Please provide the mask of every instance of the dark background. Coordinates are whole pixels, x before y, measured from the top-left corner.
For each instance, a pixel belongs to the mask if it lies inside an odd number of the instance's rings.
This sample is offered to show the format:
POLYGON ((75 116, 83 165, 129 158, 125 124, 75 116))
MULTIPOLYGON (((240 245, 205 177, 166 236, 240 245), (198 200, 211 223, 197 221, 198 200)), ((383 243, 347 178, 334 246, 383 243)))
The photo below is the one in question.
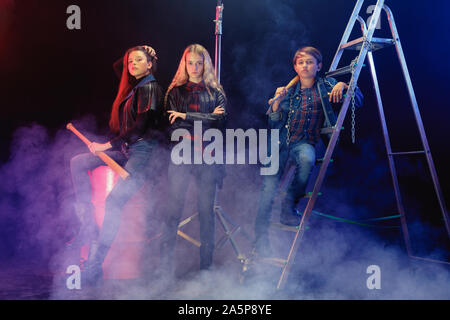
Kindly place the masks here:
MULTIPOLYGON (((190 43, 200 43, 207 48, 214 60, 214 24, 216 0, 119 1, 74 1, 0 0, 0 71, 1 121, 0 162, 2 166, 2 224, 1 239, 5 244, 0 247, 3 257, 13 257, 35 240, 32 235, 18 247, 13 240, 40 229, 23 229, 25 207, 18 177, 32 189, 41 187, 33 175, 42 168, 28 157, 30 148, 43 164, 47 155, 57 156, 60 145, 52 145, 62 133, 66 124, 90 116, 91 134, 99 135, 106 134, 109 113, 119 82, 111 66, 131 46, 147 44, 156 49, 158 56, 157 80, 166 89, 173 77, 184 49, 190 43), (81 9, 81 30, 70 30, 66 27, 67 7, 76 3, 81 9), (23 142, 24 135, 34 135, 36 127, 46 132, 44 137, 28 144, 23 142), (11 175, 11 167, 28 173, 11 175), (43 151, 52 144, 51 151, 43 151)), ((285 85, 295 75, 291 63, 294 52, 303 45, 314 45, 322 51, 324 58, 324 70, 328 69, 355 3, 348 0, 249 0, 243 1, 227 0, 224 8, 222 51, 222 83, 229 99, 229 128, 264 128, 266 103, 278 86, 285 85)), ((448 40, 450 2, 446 0, 425 1, 387 1, 394 15, 444 196, 448 204, 450 187, 449 176, 448 119, 450 114, 447 94, 450 81, 449 47, 448 40)), ((368 208, 365 218, 394 214, 396 210, 369 70, 365 67, 358 83, 365 96, 365 106, 356 113, 356 144, 351 144, 349 116, 345 122, 335 165, 330 170, 328 184, 332 189, 347 193, 351 206, 368 208)), ((428 253, 439 247, 445 250, 448 239, 426 170, 426 162, 419 156, 397 160, 405 204, 411 212, 412 225, 423 226, 411 235, 418 242, 416 249, 428 253)), ((394 48, 376 51, 374 55, 393 151, 410 151, 422 148, 394 48)), ((60 164, 59 179, 68 179, 68 156, 65 152, 60 164)), ((382 29, 376 32, 377 36, 389 36, 389 27, 383 11, 381 22, 382 29)), ((55 203, 47 203, 32 212, 51 211, 55 203)), ((355 57, 355 53, 345 53, 341 67, 355 57)), ((376 1, 367 1, 360 15, 367 20, 366 7, 376 1)), ((359 24, 350 38, 360 37, 359 24)), ((348 218, 361 218, 348 211, 348 218)))

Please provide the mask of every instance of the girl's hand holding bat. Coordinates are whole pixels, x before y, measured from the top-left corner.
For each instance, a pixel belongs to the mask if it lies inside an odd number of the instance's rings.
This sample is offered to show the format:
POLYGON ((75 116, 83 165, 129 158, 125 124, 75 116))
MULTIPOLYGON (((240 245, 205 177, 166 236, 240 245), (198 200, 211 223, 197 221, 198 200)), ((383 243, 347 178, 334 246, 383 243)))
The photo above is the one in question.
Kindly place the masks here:
POLYGON ((95 156, 97 152, 102 152, 107 150, 111 148, 112 147, 110 143, 109 142, 102 144, 95 142, 93 142, 89 144, 88 147, 91 153, 93 153, 95 156))

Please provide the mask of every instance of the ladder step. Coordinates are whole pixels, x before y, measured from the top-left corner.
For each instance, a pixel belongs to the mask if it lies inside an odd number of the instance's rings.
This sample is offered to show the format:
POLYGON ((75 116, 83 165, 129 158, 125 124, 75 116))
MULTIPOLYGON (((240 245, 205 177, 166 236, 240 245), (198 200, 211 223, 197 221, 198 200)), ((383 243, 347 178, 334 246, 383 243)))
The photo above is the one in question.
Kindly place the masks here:
MULTIPOLYGON (((316 159, 316 164, 318 164, 323 163, 324 159, 322 158, 318 159, 316 159)), ((335 160, 331 158, 330 161, 331 162, 333 162, 335 160)))
MULTIPOLYGON (((305 198, 311 198, 312 196, 312 192, 308 192, 302 197, 305 198)), ((282 191, 284 192, 279 192, 279 195, 283 197, 286 196, 287 192, 288 191, 282 191)), ((318 192, 318 196, 320 196, 323 194, 320 192, 318 192)))
POLYGON ((260 261, 264 263, 269 264, 282 268, 284 268, 287 262, 287 259, 275 258, 260 258, 260 261))
MULTIPOLYGON (((332 77, 349 74, 352 74, 357 65, 358 57, 356 57, 349 65, 341 68, 340 69, 332 70, 326 73, 327 78, 328 77, 332 77)), ((365 67, 365 63, 361 66, 365 67)), ((348 96, 345 93, 344 97, 348 96)))
MULTIPOLYGON (((329 134, 334 132, 335 126, 331 126, 333 127, 329 127, 323 128, 320 130, 320 134, 329 134)), ((345 129, 344 128, 342 125, 341 130, 345 129)))
MULTIPOLYGON (((325 74, 328 77, 334 77, 343 75, 350 74, 353 72, 354 65, 352 63, 351 65, 340 68, 333 71, 330 71, 325 74)), ((348 95, 344 94, 344 98, 345 97, 348 95)), ((363 67, 365 67, 365 64, 363 64, 363 67)))
POLYGON ((278 222, 272 222, 270 225, 271 228, 280 229, 286 231, 297 232, 298 230, 298 226, 289 226, 282 224, 278 222))
POLYGON ((352 65, 344 67, 326 73, 324 74, 328 77, 334 77, 341 76, 352 73, 353 67, 352 65))
POLYGON ((425 154, 425 151, 412 151, 408 152, 394 152, 387 154, 390 155, 399 155, 414 154, 425 154))
MULTIPOLYGON (((381 49, 395 44, 395 42, 393 39, 383 38, 377 38, 373 37, 371 42, 370 43, 370 48, 369 50, 373 51, 381 49)), ((351 41, 342 45, 341 44, 341 49, 346 50, 355 50, 360 51, 362 47, 362 45, 365 41, 366 37, 361 37, 359 38, 351 41)))
MULTIPOLYGON (((307 192, 304 197, 305 198, 311 198, 312 196, 312 192, 307 192)), ((318 192, 318 196, 320 196, 323 194, 320 192, 318 192)))
POLYGON ((337 69, 333 71, 327 72, 326 75, 328 77, 334 77, 342 75, 351 74, 353 69, 353 66, 351 65, 337 69))

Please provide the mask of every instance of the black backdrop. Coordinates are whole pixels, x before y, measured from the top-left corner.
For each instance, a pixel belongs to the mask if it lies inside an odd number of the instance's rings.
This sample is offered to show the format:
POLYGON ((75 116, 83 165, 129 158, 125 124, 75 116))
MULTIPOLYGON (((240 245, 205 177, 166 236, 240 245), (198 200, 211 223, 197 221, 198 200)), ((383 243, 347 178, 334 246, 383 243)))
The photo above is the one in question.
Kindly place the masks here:
MULTIPOLYGON (((11 157, 19 140, 13 138, 18 129, 38 125, 46 128, 51 136, 62 130, 67 122, 93 114, 97 126, 91 130, 98 134, 105 133, 110 108, 119 84, 111 66, 130 46, 147 43, 156 49, 159 57, 156 77, 161 85, 166 89, 174 74, 183 50, 190 43, 202 43, 214 58, 214 23, 216 2, 212 0, 122 1, 73 1, 1 0, 0 5, 0 87, 2 111, 1 122, 1 162, 5 168, 18 158, 11 157), (77 4, 81 10, 81 30, 69 30, 66 26, 67 6, 77 4)), ((264 128, 266 102, 277 86, 285 85, 294 75, 291 65, 292 55, 298 47, 308 44, 318 47, 324 54, 324 70, 328 69, 355 2, 346 0, 249 0, 243 1, 229 0, 224 2, 222 57, 222 82, 229 99, 230 128, 264 128)), ((446 0, 425 1, 386 1, 394 13, 429 142, 445 198, 448 204, 450 186, 448 165, 450 154, 448 147, 448 88, 450 68, 448 36, 450 3, 446 0)), ((409 151, 421 147, 394 49, 385 49, 374 54, 394 151, 409 151)), ((361 179, 370 179, 377 170, 372 164, 384 163, 385 155, 373 91, 368 68, 364 68, 358 83, 365 95, 365 107, 357 112, 356 145, 351 145, 349 130, 345 130, 341 139, 339 152, 346 156, 345 167, 352 167, 361 179)), ((418 160, 412 160, 405 167, 407 192, 417 199, 420 195, 431 198, 429 181, 411 177, 411 163, 424 167, 418 160)), ((2 222, 8 221, 8 232, 2 234, 7 238, 20 231, 20 222, 8 220, 4 210, 2 222)), ((428 214, 427 205, 422 205, 426 212, 424 219, 442 227, 440 213, 428 214)), ((348 173, 340 176, 337 164, 333 174, 335 186, 342 186, 344 179, 349 179, 348 173)), ((388 35, 388 24, 383 12, 379 36, 388 35)), ((364 5, 362 16, 367 19, 366 7, 376 1, 369 1, 364 5)), ((353 37, 359 37, 359 28, 355 27, 353 37)), ((353 57, 349 54, 343 61, 349 62, 353 57)), ((380 201, 375 194, 369 201, 380 201)), ((344 126, 348 129, 350 125, 348 119, 344 126)))

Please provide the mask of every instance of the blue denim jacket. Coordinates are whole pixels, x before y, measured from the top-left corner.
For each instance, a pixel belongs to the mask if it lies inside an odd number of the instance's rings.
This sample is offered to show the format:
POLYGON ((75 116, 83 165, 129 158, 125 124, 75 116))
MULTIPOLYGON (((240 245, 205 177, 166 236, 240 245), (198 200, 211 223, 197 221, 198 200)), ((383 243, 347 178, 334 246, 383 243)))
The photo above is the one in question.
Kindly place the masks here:
MULTIPOLYGON (((280 144, 286 146, 287 129, 286 128, 291 97, 297 95, 302 96, 299 94, 300 88, 300 82, 298 82, 296 86, 289 89, 287 94, 281 102, 277 111, 275 112, 271 112, 271 108, 268 114, 269 120, 269 129, 279 129, 280 144)), ((315 82, 314 86, 318 91, 321 99, 324 116, 324 123, 321 127, 329 127, 335 125, 337 117, 329 100, 329 94, 338 81, 335 79, 330 77, 326 78, 322 78, 318 77, 315 82)), ((355 89, 355 107, 361 107, 363 102, 363 94, 357 86, 355 89)), ((295 101, 296 106, 300 105, 301 99, 295 101)), ((331 133, 327 135, 330 137, 331 133)))

